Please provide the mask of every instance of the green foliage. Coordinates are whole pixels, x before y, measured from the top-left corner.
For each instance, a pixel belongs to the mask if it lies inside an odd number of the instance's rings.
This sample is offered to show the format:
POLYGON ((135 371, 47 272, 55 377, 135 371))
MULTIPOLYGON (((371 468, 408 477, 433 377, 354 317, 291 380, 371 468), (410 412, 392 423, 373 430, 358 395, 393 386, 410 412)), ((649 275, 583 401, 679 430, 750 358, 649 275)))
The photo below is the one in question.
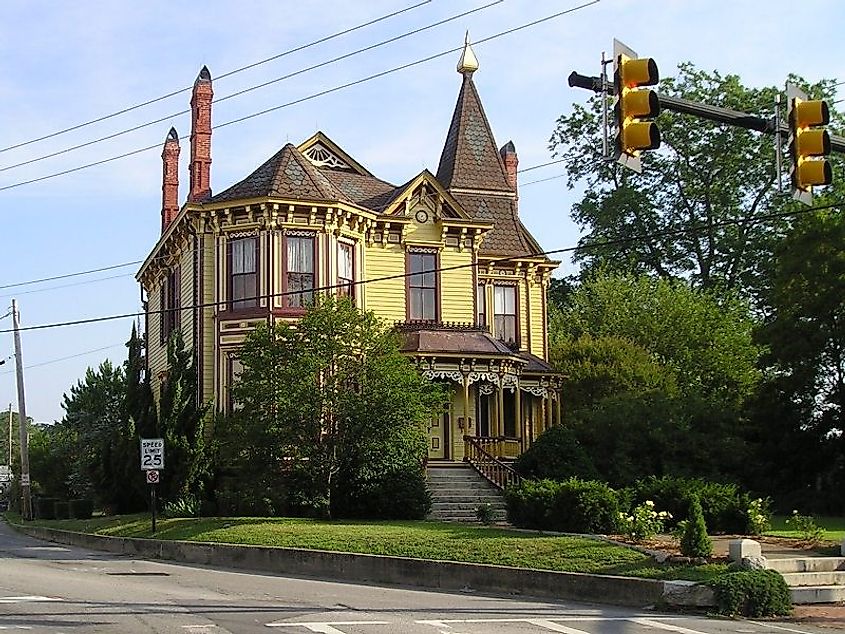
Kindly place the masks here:
POLYGON ((689 557, 700 558, 705 558, 712 555, 713 547, 712 541, 708 535, 707 530, 701 505, 697 497, 693 497, 690 502, 689 516, 686 522, 685 529, 680 541, 680 549, 682 554, 689 557))
POLYGON ((756 498, 749 502, 747 510, 747 524, 746 533, 749 535, 761 535, 771 528, 771 512, 770 505, 771 501, 767 498, 756 498))
POLYGON ((628 537, 637 541, 645 540, 664 532, 665 528, 664 522, 673 518, 667 511, 656 511, 654 501, 646 500, 645 502, 633 508, 630 513, 619 512, 619 525, 622 532, 628 537))
POLYGON ((714 590, 718 613, 729 616, 742 616, 754 618, 789 615, 792 609, 790 591, 783 577, 775 570, 749 570, 727 573, 719 576, 710 583, 714 590))
POLYGON ((478 504, 476 508, 476 519, 481 523, 488 526, 493 524, 494 520, 494 511, 493 506, 489 503, 478 504))
POLYGON ((167 350, 168 370, 167 377, 162 386, 159 408, 159 432, 164 440, 166 467, 161 474, 160 493, 164 501, 178 503, 191 498, 200 499, 204 493, 204 485, 209 476, 210 464, 209 456, 205 446, 204 421, 207 411, 207 406, 199 404, 197 378, 193 352, 185 348, 180 332, 176 331, 169 340, 167 350))
POLYGON ((809 544, 815 545, 822 541, 826 532, 822 527, 818 526, 813 516, 800 514, 797 510, 793 510, 792 516, 786 519, 786 524, 791 528, 797 531, 803 540, 809 544))
POLYGON ((373 314, 360 312, 349 300, 320 296, 295 326, 279 322, 273 330, 259 328, 249 336, 239 354, 243 370, 233 391, 239 410, 218 433, 223 470, 231 477, 250 479, 261 469, 253 501, 264 505, 265 498, 276 513, 291 510, 321 516, 422 517, 431 505, 425 486, 426 424, 444 397, 438 387, 424 379, 399 351, 397 339, 373 314), (261 493, 270 489, 281 493, 272 497, 261 493))
POLYGON ((524 480, 520 484, 507 489, 506 494, 509 521, 520 527, 579 533, 604 534, 616 532, 619 516, 619 501, 616 493, 604 483, 571 478, 562 482, 547 480, 536 481, 524 480))
POLYGON ((198 517, 200 513, 200 503, 199 499, 191 495, 185 496, 165 503, 163 509, 163 516, 170 517, 198 517))
POLYGON ((48 497, 34 497, 32 501, 33 503, 33 514, 36 519, 56 519, 56 510, 55 508, 57 500, 56 498, 48 497))
POLYGON ((519 456, 514 464, 514 468, 523 476, 527 478, 561 480, 574 477, 586 480, 598 479, 598 474, 590 458, 581 446, 572 430, 562 425, 555 425, 541 434, 528 449, 519 456))
POLYGON ((71 518, 70 517, 69 503, 64 500, 56 500, 54 504, 54 511, 55 519, 59 520, 71 518))

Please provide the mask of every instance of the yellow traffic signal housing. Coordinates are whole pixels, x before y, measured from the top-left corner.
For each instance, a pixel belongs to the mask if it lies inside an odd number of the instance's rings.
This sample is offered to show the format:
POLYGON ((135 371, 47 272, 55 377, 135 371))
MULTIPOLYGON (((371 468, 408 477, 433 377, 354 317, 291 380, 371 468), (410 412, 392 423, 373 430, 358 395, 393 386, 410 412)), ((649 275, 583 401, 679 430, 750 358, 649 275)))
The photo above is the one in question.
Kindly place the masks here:
POLYGON ((618 41, 614 40, 614 57, 616 62, 615 85, 616 102, 615 113, 618 132, 616 142, 617 159, 624 165, 638 172, 642 171, 639 156, 641 150, 658 149, 661 141, 659 128, 652 119, 660 113, 660 104, 656 93, 642 87, 658 84, 659 74, 655 61, 651 58, 638 58, 634 52, 618 41))
POLYGON ((828 124, 830 120, 829 108, 825 100, 807 100, 807 95, 795 86, 787 84, 787 96, 789 107, 789 123, 791 136, 789 143, 792 160, 792 186, 794 199, 812 205, 812 187, 828 185, 832 182, 832 172, 830 164, 825 158, 831 152, 831 143, 828 131, 820 127, 828 124))

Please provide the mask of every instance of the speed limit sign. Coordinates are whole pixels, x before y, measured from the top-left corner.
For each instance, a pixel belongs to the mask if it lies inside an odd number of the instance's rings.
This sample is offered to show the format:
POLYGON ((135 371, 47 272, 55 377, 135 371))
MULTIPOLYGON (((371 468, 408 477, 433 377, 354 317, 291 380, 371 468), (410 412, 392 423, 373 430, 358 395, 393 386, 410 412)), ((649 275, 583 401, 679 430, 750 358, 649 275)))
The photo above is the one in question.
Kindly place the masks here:
POLYGON ((141 469, 145 471, 152 470, 160 470, 164 468, 164 443, 162 438, 154 438, 152 439, 140 439, 140 447, 141 469))
POLYGON ((160 476, 159 471, 152 470, 148 470, 146 473, 146 480, 147 484, 158 484, 160 480, 160 476))

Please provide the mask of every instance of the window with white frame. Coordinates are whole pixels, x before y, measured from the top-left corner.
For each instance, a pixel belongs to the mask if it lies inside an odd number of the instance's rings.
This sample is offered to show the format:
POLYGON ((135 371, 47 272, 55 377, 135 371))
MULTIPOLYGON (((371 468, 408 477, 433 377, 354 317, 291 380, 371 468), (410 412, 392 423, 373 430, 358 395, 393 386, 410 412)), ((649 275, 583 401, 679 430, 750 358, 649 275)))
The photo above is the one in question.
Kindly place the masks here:
POLYGON ((315 286, 315 239, 313 235, 288 235, 286 241, 285 303, 287 307, 299 309, 304 308, 313 301, 313 290, 315 286))
POLYGON ((476 303, 477 309, 477 325, 482 326, 486 326, 486 285, 482 283, 477 285, 476 303))
POLYGON ((230 294, 232 310, 239 310, 256 307, 258 303, 258 242, 255 236, 230 239, 229 245, 230 294))
POLYGON ((339 242, 337 254, 337 296, 354 298, 354 247, 351 243, 339 242))
POLYGON ((436 254, 427 252, 409 252, 408 258, 408 319, 413 320, 422 320, 433 321, 437 319, 437 291, 436 254))
POLYGON ((493 318, 494 336, 505 343, 517 343, 517 337, 516 286, 494 285, 493 318))

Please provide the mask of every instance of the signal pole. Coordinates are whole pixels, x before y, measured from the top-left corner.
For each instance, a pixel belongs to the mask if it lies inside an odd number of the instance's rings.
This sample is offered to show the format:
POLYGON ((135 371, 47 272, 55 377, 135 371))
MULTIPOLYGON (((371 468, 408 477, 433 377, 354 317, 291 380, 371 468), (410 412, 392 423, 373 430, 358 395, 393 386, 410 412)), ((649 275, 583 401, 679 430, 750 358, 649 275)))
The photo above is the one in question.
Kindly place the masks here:
POLYGON ((19 315, 16 300, 12 298, 12 310, 16 364, 16 375, 17 381, 21 466, 20 486, 21 490, 21 514, 25 520, 32 520, 31 495, 31 486, 29 468, 28 443, 28 428, 25 403, 25 394, 22 355, 21 348, 19 315))
POLYGON ((13 432, 13 426, 12 405, 13 404, 9 403, 8 413, 9 415, 8 422, 9 420, 8 439, 8 464, 10 469, 11 469, 13 454, 12 444, 13 432))

